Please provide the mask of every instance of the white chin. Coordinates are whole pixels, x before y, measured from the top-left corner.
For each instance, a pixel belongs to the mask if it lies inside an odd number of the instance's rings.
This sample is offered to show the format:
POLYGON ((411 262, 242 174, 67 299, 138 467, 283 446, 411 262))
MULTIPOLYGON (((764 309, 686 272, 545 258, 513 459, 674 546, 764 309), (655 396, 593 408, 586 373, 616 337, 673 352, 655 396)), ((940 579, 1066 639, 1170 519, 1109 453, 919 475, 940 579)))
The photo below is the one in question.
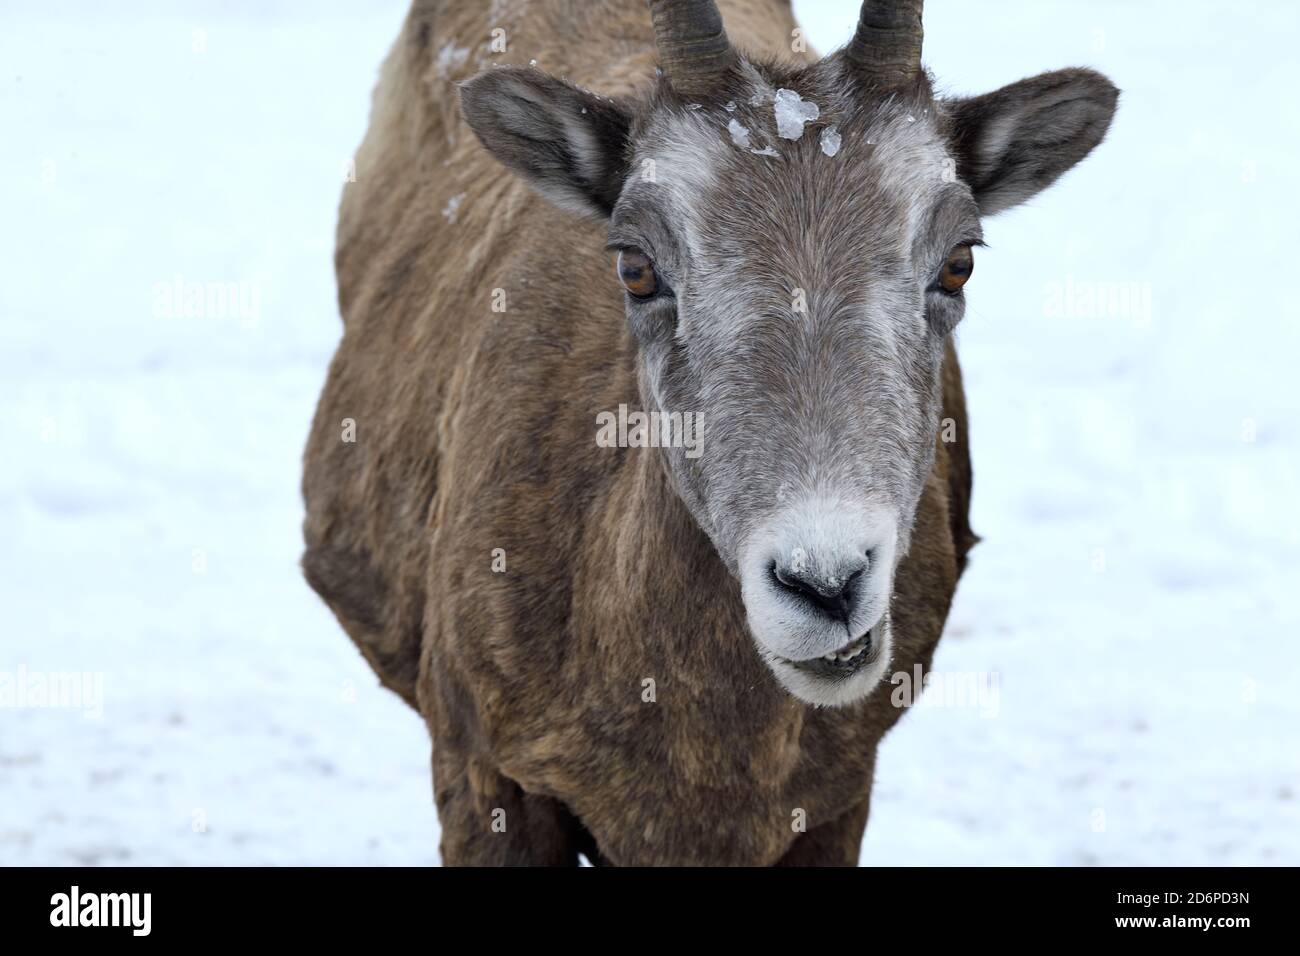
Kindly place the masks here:
POLYGON ((892 641, 888 615, 869 631, 870 646, 858 655, 848 660, 829 661, 823 658, 796 662, 765 652, 765 659, 779 681, 792 695, 805 702, 816 706, 835 707, 849 705, 864 698, 879 685, 887 673, 892 656, 892 641))

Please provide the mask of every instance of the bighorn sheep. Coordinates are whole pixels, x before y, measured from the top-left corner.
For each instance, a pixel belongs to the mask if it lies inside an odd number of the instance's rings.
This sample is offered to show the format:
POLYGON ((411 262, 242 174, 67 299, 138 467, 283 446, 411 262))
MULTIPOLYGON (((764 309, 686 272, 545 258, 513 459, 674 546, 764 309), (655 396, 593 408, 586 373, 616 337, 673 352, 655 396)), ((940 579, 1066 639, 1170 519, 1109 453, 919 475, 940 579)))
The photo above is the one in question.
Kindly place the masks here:
POLYGON ((974 536, 967 522, 971 479, 962 384, 953 342, 983 218, 1045 189, 1103 139, 1118 95, 1107 79, 1083 68, 1048 73, 972 99, 937 99, 921 62, 921 0, 866 0, 849 46, 821 60, 790 51, 795 25, 786 0, 698 0, 596 2, 416 0, 378 81, 371 122, 341 204, 335 259, 344 332, 323 392, 305 456, 305 573, 383 681, 427 720, 446 864, 575 864, 580 853, 599 863, 855 864, 867 817, 877 743, 896 719, 886 674, 928 667, 974 536), (640 415, 655 412, 670 424, 652 443, 640 415), (680 433, 685 420, 703 426, 693 452, 680 433))

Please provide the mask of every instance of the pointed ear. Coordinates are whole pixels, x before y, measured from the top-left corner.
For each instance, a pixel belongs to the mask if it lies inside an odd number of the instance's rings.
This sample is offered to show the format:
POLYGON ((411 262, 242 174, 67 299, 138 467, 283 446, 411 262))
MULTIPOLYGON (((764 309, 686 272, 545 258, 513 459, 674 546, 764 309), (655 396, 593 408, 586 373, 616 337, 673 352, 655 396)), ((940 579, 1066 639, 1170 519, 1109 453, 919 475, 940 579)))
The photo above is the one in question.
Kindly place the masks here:
POLYGON ((1044 189, 1080 161, 1104 138, 1115 111, 1119 90, 1104 76, 1088 69, 1064 69, 1026 79, 981 96, 947 101, 945 106, 952 120, 951 140, 958 162, 958 176, 970 187, 983 215, 991 215, 1023 202, 1044 189))
POLYGON ((460 87, 461 113, 482 144, 495 158, 522 177, 555 204, 578 214, 608 218, 619 195, 626 172, 626 150, 630 120, 625 111, 612 101, 535 70, 503 67, 476 75, 460 87))

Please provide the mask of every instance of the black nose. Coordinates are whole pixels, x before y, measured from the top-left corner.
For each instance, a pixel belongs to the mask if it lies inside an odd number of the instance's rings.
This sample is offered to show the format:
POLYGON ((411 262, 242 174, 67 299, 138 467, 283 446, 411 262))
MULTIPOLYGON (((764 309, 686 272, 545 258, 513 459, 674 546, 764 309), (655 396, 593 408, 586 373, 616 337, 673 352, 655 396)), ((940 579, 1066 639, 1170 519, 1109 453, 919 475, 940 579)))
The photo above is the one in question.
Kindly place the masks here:
POLYGON ((809 571, 786 568, 773 564, 771 574, 776 584, 780 589, 805 601, 833 619, 847 625, 849 620, 854 597, 854 589, 866 568, 862 566, 843 577, 828 580, 809 571))

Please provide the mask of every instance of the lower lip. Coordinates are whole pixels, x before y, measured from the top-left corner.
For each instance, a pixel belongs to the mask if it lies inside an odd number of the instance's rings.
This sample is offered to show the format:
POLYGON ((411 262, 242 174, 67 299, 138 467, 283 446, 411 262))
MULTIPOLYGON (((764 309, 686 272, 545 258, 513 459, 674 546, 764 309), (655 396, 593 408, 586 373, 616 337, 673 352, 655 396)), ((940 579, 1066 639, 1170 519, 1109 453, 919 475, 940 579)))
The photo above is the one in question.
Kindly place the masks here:
POLYGON ((841 678, 851 676, 859 671, 874 659, 876 650, 874 628, 860 639, 865 645, 861 652, 847 660, 828 660, 822 657, 799 661, 786 661, 789 665, 806 674, 817 677, 832 678, 841 678))

